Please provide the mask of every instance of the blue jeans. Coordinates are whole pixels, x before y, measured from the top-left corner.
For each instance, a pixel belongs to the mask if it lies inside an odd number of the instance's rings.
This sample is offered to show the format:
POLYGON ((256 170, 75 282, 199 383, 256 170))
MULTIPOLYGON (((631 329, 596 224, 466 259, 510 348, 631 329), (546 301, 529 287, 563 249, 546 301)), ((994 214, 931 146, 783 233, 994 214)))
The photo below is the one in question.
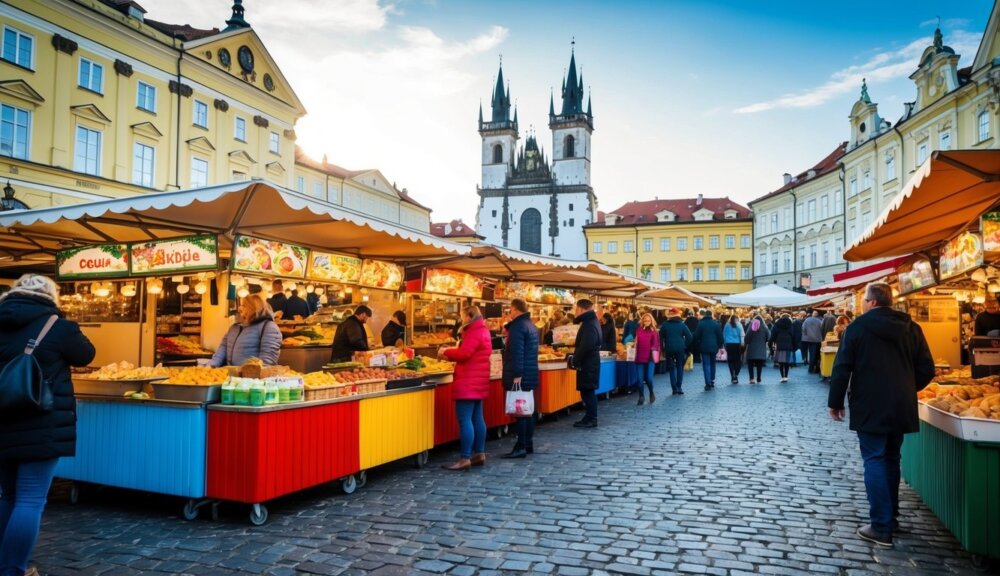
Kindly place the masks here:
POLYGON ((672 391, 677 392, 682 390, 682 386, 684 371, 684 367, 687 357, 687 353, 683 351, 679 352, 667 352, 666 357, 668 368, 668 372, 670 379, 672 391))
POLYGON ((639 392, 640 399, 644 397, 644 386, 648 386, 651 394, 652 394, 655 369, 655 363, 651 360, 645 363, 638 363, 640 375, 639 392))
POLYGON ((516 417, 517 440, 513 449, 533 449, 533 438, 535 426, 535 419, 533 415, 528 417, 516 417))
POLYGON ((40 523, 58 458, 46 460, 34 461, 10 461, 0 462, 0 576, 22 576, 26 570, 40 529, 40 523))
POLYGON ((581 399, 585 407, 585 420, 597 420, 597 397, 595 389, 587 389, 585 390, 580 390, 581 399))
POLYGON ((456 400, 456 411, 460 434, 460 458, 469 459, 473 453, 478 454, 485 452, 486 425, 483 414, 483 400, 456 400))
POLYGON ((702 353, 701 355, 705 384, 706 386, 710 385, 714 385, 716 366, 715 354, 708 354, 702 353))
POLYGON ((903 434, 875 434, 858 432, 861 452, 864 460, 864 480, 870 508, 871 525, 876 532, 883 535, 891 535, 898 515, 899 503, 898 494, 900 479, 901 446, 903 441, 903 434))

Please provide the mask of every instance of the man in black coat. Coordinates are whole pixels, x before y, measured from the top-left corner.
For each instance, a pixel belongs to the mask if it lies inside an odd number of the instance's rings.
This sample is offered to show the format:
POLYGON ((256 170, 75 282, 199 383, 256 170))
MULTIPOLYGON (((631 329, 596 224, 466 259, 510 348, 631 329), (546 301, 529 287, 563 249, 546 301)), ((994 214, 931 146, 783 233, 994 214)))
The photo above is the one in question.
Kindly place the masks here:
POLYGON ((347 318, 337 327, 332 345, 331 362, 339 362, 350 361, 355 351, 367 351, 369 347, 365 324, 372 315, 371 308, 361 304, 356 310, 354 315, 347 318))
POLYGON ((575 427, 586 428, 597 428, 597 401, 596 390, 599 384, 600 368, 600 352, 602 341, 602 328, 593 307, 593 302, 587 299, 581 299, 577 301, 574 322, 579 325, 574 347, 573 362, 576 372, 576 385, 586 409, 586 414, 582 419, 574 424, 575 427))
MULTIPOLYGON (((503 361, 502 382, 505 390, 510 391, 517 385, 522 391, 530 392, 535 390, 539 381, 538 358, 539 337, 537 329, 532 321, 525 300, 515 298, 511 303, 511 320, 506 324, 507 338, 503 353, 503 361)), ((534 415, 526 417, 517 417, 517 440, 511 452, 502 456, 504 458, 523 458, 533 453, 534 415)))
MULTIPOLYGON (((693 336, 699 324, 699 320, 695 311, 691 309, 686 309, 684 312, 685 315, 684 324, 693 336)), ((700 355, 693 348, 693 340, 692 345, 688 350, 688 354, 694 354, 694 363, 701 363, 700 355)))
POLYGON ((864 480, 870 507, 870 524, 858 529, 857 534, 863 539, 885 547, 892 547, 892 532, 898 528, 898 490, 900 479, 900 451, 904 434, 920 431, 916 393, 930 382, 935 372, 933 358, 921 329, 907 314, 893 310, 891 286, 884 283, 874 283, 867 286, 863 308, 865 313, 847 327, 834 363, 828 402, 830 413, 834 420, 840 421, 845 417, 844 399, 849 387, 850 429, 857 432, 864 461, 864 480))
MULTIPOLYGON (((802 314, 798 313, 792 323, 792 328, 793 350, 798 352, 801 348, 802 344, 801 340, 802 336, 802 314)), ((794 359, 794 351, 791 365, 796 367, 797 363, 794 359)))

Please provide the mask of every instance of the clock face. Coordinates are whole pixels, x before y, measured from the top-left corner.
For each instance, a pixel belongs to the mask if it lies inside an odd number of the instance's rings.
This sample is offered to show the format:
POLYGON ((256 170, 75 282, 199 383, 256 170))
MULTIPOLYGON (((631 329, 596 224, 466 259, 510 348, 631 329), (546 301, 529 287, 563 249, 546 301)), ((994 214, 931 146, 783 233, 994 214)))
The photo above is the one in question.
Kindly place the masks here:
POLYGON ((222 66, 228 69, 231 65, 231 55, 227 48, 221 48, 218 52, 218 59, 222 66))
POLYGON ((241 68, 244 72, 249 73, 253 71, 254 67, 254 55, 248 46, 241 46, 238 51, 238 60, 241 68))
POLYGON ((263 79, 264 87, 269 91, 274 91, 275 87, 273 79, 269 74, 264 74, 263 79))

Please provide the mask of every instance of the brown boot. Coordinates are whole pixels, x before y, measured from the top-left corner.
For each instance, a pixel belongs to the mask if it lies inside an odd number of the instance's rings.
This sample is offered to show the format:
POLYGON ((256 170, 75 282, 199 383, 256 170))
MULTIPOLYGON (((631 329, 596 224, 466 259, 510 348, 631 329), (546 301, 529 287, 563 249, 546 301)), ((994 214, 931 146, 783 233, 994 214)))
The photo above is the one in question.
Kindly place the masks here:
POLYGON ((469 471, 472 465, 471 460, 467 459, 459 459, 456 463, 449 465, 444 465, 443 468, 447 470, 456 471, 469 471))
POLYGON ((477 454, 473 454, 470 461, 472 466, 484 466, 486 462, 486 453, 479 453, 477 454))

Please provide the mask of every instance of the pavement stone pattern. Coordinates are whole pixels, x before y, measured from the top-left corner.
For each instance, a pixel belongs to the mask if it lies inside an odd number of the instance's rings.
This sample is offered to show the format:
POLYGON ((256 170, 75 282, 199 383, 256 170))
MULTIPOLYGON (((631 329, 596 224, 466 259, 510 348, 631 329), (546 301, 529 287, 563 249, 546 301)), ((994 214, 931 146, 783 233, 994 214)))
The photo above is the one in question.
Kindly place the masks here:
POLYGON ((789 384, 779 384, 777 370, 768 366, 763 385, 731 385, 722 376, 715 391, 704 392, 700 366, 686 374, 685 396, 670 396, 666 376, 657 376, 655 404, 637 407, 635 394, 600 401, 598 429, 572 429, 579 413, 545 421, 536 428, 536 453, 525 460, 502 460, 497 457, 511 449, 513 437, 488 441, 488 465, 464 474, 440 469, 457 457, 454 445, 436 449, 424 470, 402 461, 369 472, 368 485, 347 496, 334 486, 324 486, 269 503, 270 521, 260 528, 249 525, 246 505, 222 504, 216 522, 205 509, 197 521, 182 520, 180 499, 86 486, 76 507, 67 503, 65 485, 55 487, 35 554, 40 573, 56 575, 103 575, 176 574, 199 575, 262 574, 269 575, 536 574, 574 575, 607 574, 649 575, 702 574, 723 576, 828 574, 846 576, 976 574, 969 555, 908 486, 901 489, 902 523, 911 533, 897 536, 895 549, 878 549, 856 538, 854 530, 868 519, 856 436, 826 414, 827 385, 801 367, 793 370, 789 384))

